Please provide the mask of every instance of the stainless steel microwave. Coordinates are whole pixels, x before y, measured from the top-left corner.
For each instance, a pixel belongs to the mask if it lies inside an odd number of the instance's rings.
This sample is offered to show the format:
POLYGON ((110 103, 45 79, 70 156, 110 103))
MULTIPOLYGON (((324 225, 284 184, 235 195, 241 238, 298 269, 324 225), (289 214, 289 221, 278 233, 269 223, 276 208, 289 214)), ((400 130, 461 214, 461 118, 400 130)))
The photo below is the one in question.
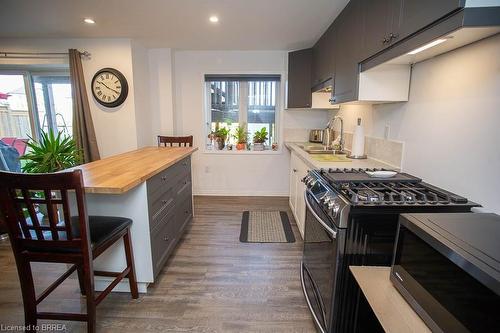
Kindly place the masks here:
POLYGON ((393 284, 433 332, 499 332, 500 328, 500 216, 493 214, 473 213, 459 214, 438 213, 440 214, 401 214, 390 277, 393 284))

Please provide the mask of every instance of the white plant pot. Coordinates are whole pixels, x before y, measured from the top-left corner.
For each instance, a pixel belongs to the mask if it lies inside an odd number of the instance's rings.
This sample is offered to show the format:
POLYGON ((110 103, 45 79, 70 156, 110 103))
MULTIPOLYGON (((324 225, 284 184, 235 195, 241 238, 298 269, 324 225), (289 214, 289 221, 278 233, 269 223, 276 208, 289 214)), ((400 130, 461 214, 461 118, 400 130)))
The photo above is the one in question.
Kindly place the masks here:
POLYGON ((253 146, 253 150, 256 151, 264 151, 264 144, 262 143, 254 143, 253 146))

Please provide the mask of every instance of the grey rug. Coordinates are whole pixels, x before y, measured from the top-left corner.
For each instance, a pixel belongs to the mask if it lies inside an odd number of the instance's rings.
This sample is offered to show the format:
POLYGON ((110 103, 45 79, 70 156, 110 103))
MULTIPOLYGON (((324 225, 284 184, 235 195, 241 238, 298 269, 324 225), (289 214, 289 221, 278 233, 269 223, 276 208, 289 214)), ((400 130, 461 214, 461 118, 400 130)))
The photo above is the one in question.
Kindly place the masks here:
POLYGON ((240 242, 255 243, 292 243, 296 241, 286 212, 282 211, 244 211, 243 213, 240 234, 240 242))

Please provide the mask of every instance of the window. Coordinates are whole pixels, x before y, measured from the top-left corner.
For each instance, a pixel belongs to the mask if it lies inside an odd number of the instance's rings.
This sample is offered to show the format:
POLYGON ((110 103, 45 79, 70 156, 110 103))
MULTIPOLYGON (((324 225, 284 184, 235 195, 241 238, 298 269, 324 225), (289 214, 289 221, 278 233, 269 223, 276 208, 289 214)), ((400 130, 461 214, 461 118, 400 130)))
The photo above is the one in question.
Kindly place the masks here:
MULTIPOLYGON (((229 133, 224 150, 230 149, 231 145, 235 145, 237 141, 234 135, 239 126, 245 127, 248 134, 248 143, 252 142, 253 134, 265 127, 268 134, 265 144, 269 150, 273 143, 278 142, 277 117, 280 75, 205 75, 206 85, 207 135, 219 128, 227 128, 229 133)), ((208 148, 212 149, 214 143, 209 140, 208 148)))
POLYGON ((23 75, 0 75, 0 139, 7 138, 21 138, 25 139, 32 135, 31 118, 30 110, 28 104, 27 92, 25 79, 23 75))
POLYGON ((71 86, 68 72, 60 72, 0 71, 0 140, 7 142, 7 138, 26 139, 30 136, 34 138, 38 138, 40 131, 58 131, 68 136, 72 136, 72 105, 71 86))

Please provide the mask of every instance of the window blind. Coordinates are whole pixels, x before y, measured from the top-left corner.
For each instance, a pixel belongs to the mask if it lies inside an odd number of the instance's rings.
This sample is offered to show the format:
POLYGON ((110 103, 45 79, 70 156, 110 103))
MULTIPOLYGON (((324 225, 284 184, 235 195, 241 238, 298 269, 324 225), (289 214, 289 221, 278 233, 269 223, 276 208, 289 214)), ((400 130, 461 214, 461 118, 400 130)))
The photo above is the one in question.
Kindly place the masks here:
POLYGON ((216 81, 225 81, 229 82, 240 81, 238 82, 245 81, 280 81, 281 76, 276 74, 205 74, 205 82, 216 81))

